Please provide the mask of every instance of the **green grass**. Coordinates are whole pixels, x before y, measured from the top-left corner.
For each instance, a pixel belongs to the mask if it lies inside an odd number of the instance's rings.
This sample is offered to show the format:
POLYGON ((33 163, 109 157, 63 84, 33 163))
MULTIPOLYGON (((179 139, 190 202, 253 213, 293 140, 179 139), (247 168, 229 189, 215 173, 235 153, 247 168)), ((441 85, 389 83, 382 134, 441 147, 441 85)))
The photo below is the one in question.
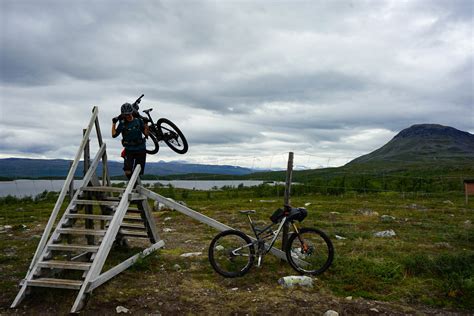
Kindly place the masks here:
MULTIPOLYGON (((333 241, 335 248, 335 261, 327 272, 320 276, 315 288, 302 290, 299 294, 306 299, 319 295, 372 299, 410 305, 474 310, 474 210, 472 202, 466 207, 462 193, 452 194, 427 195, 387 193, 373 194, 347 193, 343 195, 329 195, 308 193, 300 193, 292 198, 292 204, 297 207, 306 204, 309 214, 301 226, 312 226, 324 230, 333 241), (398 235, 393 238, 378 238, 373 236, 374 232, 391 229, 398 235), (377 212, 378 216, 367 216, 359 214, 361 209, 377 212), (381 214, 396 217, 392 222, 380 221, 381 214), (341 241, 335 238, 336 234, 347 238, 341 241)), ((164 296, 173 294, 174 288, 192 295, 200 291, 208 291, 217 295, 217 299, 228 300, 227 294, 230 288, 251 289, 255 299, 262 299, 270 293, 278 298, 285 293, 275 289, 277 278, 295 273, 290 267, 270 255, 266 257, 262 269, 253 268, 247 276, 235 279, 223 279, 214 272, 207 261, 206 253, 208 245, 217 231, 177 212, 165 210, 155 213, 160 233, 166 243, 166 247, 146 258, 140 258, 135 266, 125 272, 115 284, 98 290, 106 294, 96 296, 97 304, 113 300, 118 289, 125 294, 120 298, 121 302, 142 297, 146 293, 155 291, 140 277, 146 274, 146 280, 158 288, 165 278, 168 287, 159 289, 164 296), (182 259, 179 254, 201 250, 205 255, 194 259, 182 259), (163 227, 172 227, 176 231, 168 234, 162 233, 163 227), (178 264, 184 269, 180 272, 172 270, 173 264, 178 264), (165 217, 171 216, 172 220, 164 222, 165 217)), ((50 198, 0 201, 0 225, 13 225, 13 230, 2 233, 0 240, 0 273, 5 276, 0 279, 0 300, 3 307, 10 303, 16 293, 15 285, 25 274, 38 241, 37 235, 41 233, 54 205, 54 196, 50 198)), ((282 205, 282 198, 275 192, 262 196, 259 191, 244 188, 209 192, 171 188, 161 188, 157 191, 166 196, 174 195, 176 200, 185 200, 189 207, 230 226, 251 233, 246 218, 236 211, 244 209, 255 209, 258 213, 251 217, 258 222, 266 223, 274 210, 282 205)), ((136 252, 115 252, 110 259, 110 266, 136 252)), ((182 304, 194 304, 179 296, 182 304)), ((242 301, 251 300, 250 295, 241 297, 242 301)), ((248 310, 258 312, 258 308, 248 310)))

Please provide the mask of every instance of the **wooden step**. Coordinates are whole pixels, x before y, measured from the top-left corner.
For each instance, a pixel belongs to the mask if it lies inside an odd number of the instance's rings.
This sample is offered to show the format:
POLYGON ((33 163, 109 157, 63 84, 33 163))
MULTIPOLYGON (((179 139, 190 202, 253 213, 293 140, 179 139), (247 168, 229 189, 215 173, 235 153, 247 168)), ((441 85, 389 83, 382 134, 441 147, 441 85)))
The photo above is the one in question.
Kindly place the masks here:
POLYGON ((76 200, 72 202, 79 205, 85 205, 104 206, 118 206, 120 202, 116 201, 112 201, 96 200, 76 200))
POLYGON ((149 238, 148 234, 144 232, 139 232, 135 231, 125 230, 121 229, 120 232, 123 235, 127 237, 136 238, 149 238))
POLYGON ((141 214, 142 211, 137 208, 130 207, 127 209, 127 213, 136 213, 141 214))
POLYGON ((99 246, 90 245, 70 244, 52 244, 54 245, 49 245, 48 248, 49 250, 64 251, 78 251, 93 252, 97 252, 99 248, 99 246))
POLYGON ((54 260, 50 260, 48 261, 43 261, 38 263, 38 266, 42 268, 66 269, 73 270, 82 270, 87 271, 90 269, 91 263, 87 262, 65 261, 54 260))
MULTIPOLYGON (((146 230, 144 223, 140 224, 126 223, 122 223, 120 227, 124 229, 129 229, 138 230, 136 229, 146 230)), ((109 225, 106 225, 106 227, 107 229, 109 225)))
POLYGON ((120 193, 125 191, 125 188, 114 187, 102 186, 97 186, 93 187, 85 187, 81 188, 80 187, 81 191, 100 192, 115 192, 120 193))
POLYGON ((78 229, 64 228, 61 228, 57 229, 57 232, 61 234, 66 234, 85 235, 104 236, 106 232, 106 230, 88 229, 78 229))
POLYGON ((87 214, 66 214, 66 218, 84 219, 99 220, 112 220, 113 216, 114 215, 105 215, 87 214))
MULTIPOLYGON (((27 286, 42 287, 56 288, 71 289, 76 290, 80 289, 83 283, 83 281, 79 280, 63 279, 47 278, 37 278, 39 279, 34 279, 27 282, 27 286)), ((24 284, 24 280, 20 283, 20 284, 24 284)))
POLYGON ((137 216, 126 216, 128 215, 124 216, 124 220, 136 222, 143 222, 143 219, 141 217, 137 216))

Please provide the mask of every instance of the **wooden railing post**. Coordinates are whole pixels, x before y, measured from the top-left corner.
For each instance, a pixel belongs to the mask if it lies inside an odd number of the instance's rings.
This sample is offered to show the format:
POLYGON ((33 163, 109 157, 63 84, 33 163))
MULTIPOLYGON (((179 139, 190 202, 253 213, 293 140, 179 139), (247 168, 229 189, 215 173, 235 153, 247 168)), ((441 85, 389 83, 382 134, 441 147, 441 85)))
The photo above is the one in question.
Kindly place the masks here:
MULTIPOLYGON (((289 152, 289 155, 287 169, 285 185, 284 200, 284 208, 286 211, 286 208, 290 206, 291 202, 291 184, 292 180, 293 164, 293 156, 294 156, 293 152, 289 152)), ((288 239, 289 224, 285 223, 283 227, 282 244, 282 250, 285 251, 288 239)))

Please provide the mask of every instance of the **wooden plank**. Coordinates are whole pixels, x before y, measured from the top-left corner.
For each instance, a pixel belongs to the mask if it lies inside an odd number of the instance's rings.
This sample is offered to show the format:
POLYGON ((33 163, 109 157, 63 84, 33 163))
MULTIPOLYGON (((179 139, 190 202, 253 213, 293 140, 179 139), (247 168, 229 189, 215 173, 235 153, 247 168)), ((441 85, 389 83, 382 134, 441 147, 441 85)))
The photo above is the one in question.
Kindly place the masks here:
POLYGON ((154 251, 164 246, 164 240, 159 241, 143 251, 131 257, 118 265, 103 273, 89 283, 89 285, 87 288, 87 293, 93 290, 99 286, 103 284, 135 263, 139 258, 142 258, 148 255, 154 251))
POLYGON ((145 226, 146 225, 147 226, 147 230, 149 230, 150 239, 152 243, 156 242, 160 239, 156 228, 156 224, 147 200, 145 200, 141 203, 144 211, 142 216, 144 216, 146 220, 145 226))
POLYGON ((61 229, 57 229, 58 233, 63 234, 86 235, 95 236, 104 236, 106 232, 106 230, 89 229, 63 228, 59 228, 61 229))
POLYGON ((133 231, 129 230, 125 230, 121 229, 120 232, 122 235, 127 237, 134 238, 149 238, 148 234, 145 232, 133 231))
POLYGON ((26 282, 27 286, 42 287, 54 288, 71 289, 76 290, 80 289, 83 283, 81 280, 60 279, 48 278, 40 278, 38 279, 30 280, 26 282))
POLYGON ((124 220, 136 222, 136 221, 143 222, 143 219, 141 217, 135 216, 126 216, 125 215, 124 220))
POLYGON ((112 201, 94 200, 77 200, 73 202, 75 203, 74 204, 80 205, 84 205, 103 206, 118 206, 119 202, 117 201, 112 201))
POLYGON ((99 220, 110 220, 114 217, 111 215, 105 215, 87 214, 66 214, 66 218, 84 219, 99 220))
POLYGON ((49 245, 48 248, 49 250, 64 251, 80 251, 93 252, 97 252, 99 248, 99 246, 84 245, 76 244, 52 244, 54 245, 49 245))
POLYGON ((110 193, 110 192, 115 193, 121 193, 125 191, 125 188, 114 187, 98 186, 92 186, 88 187, 84 187, 80 189, 83 191, 101 192, 105 192, 110 193))
POLYGON ((142 212, 141 210, 137 208, 129 207, 127 211, 127 213, 136 213, 141 214, 142 212))
POLYGON ((82 270, 86 271, 90 269, 91 263, 89 262, 83 262, 65 261, 51 260, 49 261, 43 261, 38 263, 38 266, 42 268, 66 269, 73 270, 82 270))
POLYGON ((146 230, 145 223, 138 224, 128 223, 122 222, 121 226, 119 226, 123 229, 145 230, 144 231, 146 230))

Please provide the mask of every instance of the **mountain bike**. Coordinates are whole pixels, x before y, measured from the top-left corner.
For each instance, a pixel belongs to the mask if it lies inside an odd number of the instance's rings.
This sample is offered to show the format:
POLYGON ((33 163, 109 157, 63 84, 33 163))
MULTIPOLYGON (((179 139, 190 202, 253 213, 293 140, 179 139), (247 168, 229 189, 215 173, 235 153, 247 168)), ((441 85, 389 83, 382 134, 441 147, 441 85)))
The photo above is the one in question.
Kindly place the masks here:
POLYGON ((255 259, 257 259, 257 266, 260 267, 263 257, 270 251, 286 223, 290 223, 294 230, 289 237, 284 251, 288 262, 293 269, 302 274, 319 275, 330 267, 334 257, 334 248, 330 239, 323 231, 313 228, 298 228, 295 221, 302 222, 307 215, 307 210, 303 208, 294 208, 286 205, 284 209, 279 208, 271 216, 272 223, 264 228, 256 227, 249 214, 255 214, 256 210, 247 210, 239 211, 242 215, 247 215, 251 228, 255 236, 254 240, 239 230, 225 230, 214 237, 209 246, 208 257, 211 265, 216 272, 225 277, 231 278, 245 275, 254 264, 255 259), (278 228, 274 229, 277 224, 278 228))
POLYGON ((133 116, 143 120, 149 127, 149 135, 145 137, 147 154, 156 154, 159 150, 159 142, 164 141, 168 146, 172 150, 179 154, 185 154, 188 150, 188 143, 184 135, 178 127, 171 121, 165 118, 160 118, 155 124, 150 114, 153 109, 151 108, 143 111, 148 117, 141 116, 139 113, 139 105, 144 95, 143 93, 132 105, 134 109, 133 116))

